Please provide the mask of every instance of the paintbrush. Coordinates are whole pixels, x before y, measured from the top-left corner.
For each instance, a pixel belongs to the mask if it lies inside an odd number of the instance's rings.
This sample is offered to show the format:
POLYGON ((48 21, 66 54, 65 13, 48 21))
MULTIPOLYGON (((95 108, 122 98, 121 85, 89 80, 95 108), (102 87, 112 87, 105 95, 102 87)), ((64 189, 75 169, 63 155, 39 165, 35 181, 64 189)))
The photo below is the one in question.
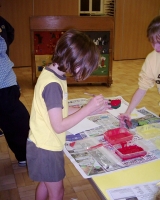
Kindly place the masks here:
POLYGON ((95 94, 93 94, 85 92, 84 94, 90 96, 95 97, 95 94))

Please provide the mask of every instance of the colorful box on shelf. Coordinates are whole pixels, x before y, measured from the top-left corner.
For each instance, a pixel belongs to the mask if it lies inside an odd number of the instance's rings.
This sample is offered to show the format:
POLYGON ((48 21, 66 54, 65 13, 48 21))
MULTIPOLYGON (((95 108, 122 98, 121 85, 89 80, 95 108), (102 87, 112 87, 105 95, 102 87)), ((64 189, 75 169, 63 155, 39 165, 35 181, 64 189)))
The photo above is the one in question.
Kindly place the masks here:
POLYGON ((125 128, 114 128, 116 129, 111 129, 105 132, 104 135, 104 139, 110 143, 110 144, 115 145, 113 144, 118 144, 126 142, 132 140, 133 136, 133 134, 129 132, 129 130, 125 128))

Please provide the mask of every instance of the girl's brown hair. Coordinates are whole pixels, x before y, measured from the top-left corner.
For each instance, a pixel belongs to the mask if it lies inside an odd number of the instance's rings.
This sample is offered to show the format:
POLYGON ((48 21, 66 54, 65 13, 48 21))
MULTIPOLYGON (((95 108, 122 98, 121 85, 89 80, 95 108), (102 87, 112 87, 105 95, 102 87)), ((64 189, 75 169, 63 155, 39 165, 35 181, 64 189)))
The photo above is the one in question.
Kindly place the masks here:
POLYGON ((100 60, 100 54, 99 50, 92 40, 84 33, 74 29, 70 29, 64 33, 58 41, 55 50, 55 52, 52 59, 53 64, 56 63, 60 66, 57 68, 61 71, 71 73, 77 82, 78 81, 83 80, 89 77, 92 72, 97 68, 100 60))
POLYGON ((147 36, 150 42, 153 43, 160 42, 160 16, 158 16, 154 18, 150 23, 147 29, 147 36))

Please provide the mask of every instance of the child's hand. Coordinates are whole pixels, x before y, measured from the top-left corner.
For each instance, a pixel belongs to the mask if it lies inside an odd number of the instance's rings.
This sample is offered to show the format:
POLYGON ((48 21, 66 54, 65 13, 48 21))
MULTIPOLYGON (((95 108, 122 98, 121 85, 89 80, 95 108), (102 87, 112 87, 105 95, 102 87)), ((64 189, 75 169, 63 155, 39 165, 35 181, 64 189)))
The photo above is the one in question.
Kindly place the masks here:
POLYGON ((110 100, 105 99, 105 102, 106 110, 110 109, 108 110, 112 109, 112 107, 110 103, 110 100))
POLYGON ((107 110, 112 109, 110 104, 108 103, 111 103, 107 100, 104 100, 104 104, 99 108, 98 108, 89 115, 101 114, 106 112, 107 110))
POLYGON ((94 97, 90 100, 86 106, 89 110, 90 112, 90 114, 96 114, 105 112, 107 109, 110 109, 110 105, 108 105, 108 101, 104 99, 104 98, 101 94, 99 95, 94 97))
POLYGON ((126 127, 126 121, 125 123, 126 120, 131 121, 130 115, 126 113, 123 113, 119 115, 118 118, 120 121, 120 127, 126 127))

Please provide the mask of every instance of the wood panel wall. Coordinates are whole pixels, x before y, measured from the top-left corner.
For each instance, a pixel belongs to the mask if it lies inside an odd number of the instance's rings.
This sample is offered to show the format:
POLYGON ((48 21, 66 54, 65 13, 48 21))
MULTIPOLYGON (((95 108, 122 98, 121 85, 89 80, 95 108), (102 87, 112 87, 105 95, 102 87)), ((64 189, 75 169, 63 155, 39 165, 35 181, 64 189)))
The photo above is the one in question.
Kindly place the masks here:
POLYGON ((43 15, 49 16, 50 15, 78 15, 78 0, 46 0, 48 1, 40 0, 34 0, 34 16, 43 15))
MULTIPOLYGON (((146 29, 149 23, 155 16, 159 14, 160 8, 160 0, 115 0, 116 4, 115 28, 114 51, 114 59, 116 60, 145 58, 146 56, 152 49, 146 37, 146 29)), ((16 66, 30 66, 31 64, 30 38, 29 27, 29 16, 46 15, 78 15, 78 0, 13 0, 0 0, 1 7, 0 8, 0 12, 1 16, 8 20, 12 24, 15 29, 15 39, 10 49, 10 58, 12 59, 16 66)))
POLYGON ((135 59, 145 58, 147 54, 151 51, 152 51, 152 48, 146 36, 146 31, 149 24, 152 19, 159 14, 160 14, 160 0, 116 0, 115 26, 114 55, 114 60, 135 59))
POLYGON ((78 15, 78 0, 45 0, 47 1, 41 0, 0 0, 1 7, 0 8, 0 12, 1 16, 5 18, 15 29, 15 39, 13 43, 11 44, 10 49, 10 57, 13 62, 14 62, 15 66, 31 66, 31 55, 30 40, 30 36, 29 19, 31 16, 38 15, 78 15))
POLYGON ((29 66, 31 65, 30 46, 30 37, 29 22, 29 18, 32 14, 32 0, 6 0, 1 0, 0 2, 1 4, 0 13, 2 17, 3 17, 14 27, 15 31, 15 38, 13 42, 10 47, 10 57, 13 62, 14 62, 15 66, 29 66))

